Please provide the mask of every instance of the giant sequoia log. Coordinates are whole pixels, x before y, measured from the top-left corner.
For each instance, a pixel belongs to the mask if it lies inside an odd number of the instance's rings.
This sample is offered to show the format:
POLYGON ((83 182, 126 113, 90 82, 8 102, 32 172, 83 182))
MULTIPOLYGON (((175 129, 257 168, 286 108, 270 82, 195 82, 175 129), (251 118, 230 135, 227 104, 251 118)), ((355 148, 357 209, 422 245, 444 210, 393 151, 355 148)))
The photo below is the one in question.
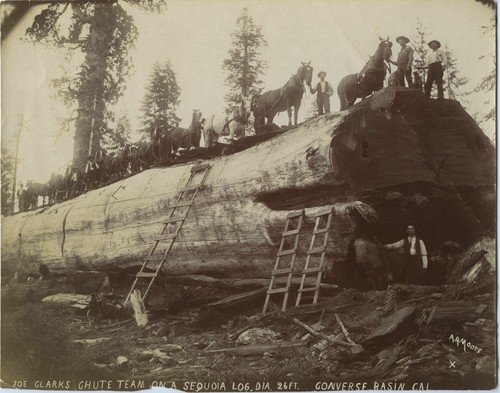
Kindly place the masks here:
MULTIPOLYGON (((343 259, 354 226, 345 209, 356 201, 367 202, 379 212, 381 241, 398 240, 406 220, 415 220, 423 238, 432 246, 449 239, 470 243, 490 226, 489 217, 494 215, 495 149, 457 101, 428 99, 419 92, 402 88, 387 88, 348 110, 315 118, 274 138, 235 154, 206 160, 211 166, 204 188, 199 192, 164 270, 167 275, 202 275, 214 278, 263 278, 268 276, 273 264, 286 215, 291 211, 306 209, 306 216, 327 205, 333 206, 335 211, 327 254, 329 264, 343 259)), ((36 271, 42 262, 53 271, 100 270, 137 265, 161 230, 168 208, 189 176, 193 162, 170 167, 150 169, 139 174, 56 205, 4 218, 2 224, 2 266, 4 273, 16 271, 36 271)), ((302 257, 309 241, 312 221, 306 218, 300 248, 302 257)))

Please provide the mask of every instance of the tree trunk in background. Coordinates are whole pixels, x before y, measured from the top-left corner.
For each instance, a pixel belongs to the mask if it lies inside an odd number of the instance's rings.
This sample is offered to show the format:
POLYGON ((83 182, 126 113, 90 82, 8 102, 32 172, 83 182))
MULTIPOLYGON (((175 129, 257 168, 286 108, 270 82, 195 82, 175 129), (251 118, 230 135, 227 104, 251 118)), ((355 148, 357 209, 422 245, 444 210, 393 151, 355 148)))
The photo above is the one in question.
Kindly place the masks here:
POLYGON ((103 86, 106 76, 106 59, 109 43, 106 39, 108 24, 107 13, 114 4, 106 2, 105 3, 95 2, 95 9, 89 34, 89 43, 84 62, 82 66, 80 76, 81 84, 78 93, 78 100, 79 114, 75 126, 73 165, 79 168, 84 167, 89 155, 94 155, 100 148, 100 143, 104 126, 105 98, 103 95, 103 86))

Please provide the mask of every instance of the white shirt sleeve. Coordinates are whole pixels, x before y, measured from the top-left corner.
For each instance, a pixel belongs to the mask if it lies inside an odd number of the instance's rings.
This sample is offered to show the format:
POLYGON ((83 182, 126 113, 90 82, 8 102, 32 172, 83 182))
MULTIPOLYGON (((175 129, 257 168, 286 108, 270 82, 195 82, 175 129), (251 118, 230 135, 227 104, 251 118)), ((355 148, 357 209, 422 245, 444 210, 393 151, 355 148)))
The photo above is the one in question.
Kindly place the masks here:
POLYGON ((420 241, 420 245, 421 253, 422 257, 423 269, 427 269, 428 266, 427 251, 424 243, 421 239, 420 241))
POLYGON ((404 244, 404 239, 402 239, 394 243, 390 244, 388 244, 384 245, 384 248, 391 250, 396 250, 394 249, 402 248, 404 244))

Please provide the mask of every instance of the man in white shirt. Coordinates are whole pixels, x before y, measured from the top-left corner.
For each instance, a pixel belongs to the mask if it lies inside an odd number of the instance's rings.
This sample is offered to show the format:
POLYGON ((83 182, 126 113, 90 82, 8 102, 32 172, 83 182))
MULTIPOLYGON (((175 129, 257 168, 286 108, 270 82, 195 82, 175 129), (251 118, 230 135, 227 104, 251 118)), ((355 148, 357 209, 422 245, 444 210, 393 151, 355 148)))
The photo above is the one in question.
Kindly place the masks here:
POLYGON ((407 226, 407 236, 395 243, 384 245, 384 248, 390 250, 403 249, 405 257, 406 284, 420 284, 423 275, 426 271, 428 266, 427 251, 424 242, 416 236, 415 227, 411 224, 407 226))
POLYGON ((96 173, 99 168, 98 164, 95 161, 93 156, 89 156, 88 159, 85 169, 85 173, 88 183, 88 189, 93 189, 97 184, 97 182, 96 173))
POLYGON ((420 67, 416 67, 420 69, 427 68, 428 72, 427 78, 424 89, 427 97, 430 97, 430 95, 433 83, 436 82, 438 93, 438 99, 444 99, 443 88, 443 78, 444 70, 447 65, 448 60, 446 54, 443 50, 439 49, 441 47, 441 43, 436 40, 431 40, 428 44, 432 50, 428 53, 427 58, 427 65, 420 67))
POLYGON ((317 91, 317 99, 318 115, 322 115, 324 113, 330 113, 330 96, 333 95, 333 89, 329 82, 325 80, 326 74, 323 70, 317 75, 320 79, 315 88, 311 88, 311 94, 315 94, 317 91))

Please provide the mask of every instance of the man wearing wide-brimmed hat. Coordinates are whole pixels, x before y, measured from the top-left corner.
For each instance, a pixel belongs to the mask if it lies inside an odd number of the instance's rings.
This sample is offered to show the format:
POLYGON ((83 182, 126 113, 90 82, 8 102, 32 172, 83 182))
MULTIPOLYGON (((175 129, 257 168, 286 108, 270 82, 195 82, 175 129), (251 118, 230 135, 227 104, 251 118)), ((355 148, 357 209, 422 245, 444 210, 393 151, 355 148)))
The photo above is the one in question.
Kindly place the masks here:
POLYGON ((433 83, 436 82, 438 93, 438 99, 444 99, 443 86, 443 79, 444 69, 447 65, 448 60, 445 52, 441 48, 440 50, 441 44, 438 40, 431 40, 428 44, 432 50, 427 55, 427 61, 426 65, 418 68, 428 68, 428 73, 427 78, 424 89, 427 96, 430 97, 430 95, 433 83))
POLYGON ((408 83, 408 87, 413 87, 412 77, 413 49, 407 45, 410 41, 407 37, 403 36, 396 37, 396 42, 401 45, 401 51, 399 52, 397 62, 391 61, 391 63, 397 66, 397 72, 398 84, 401 86, 405 86, 405 76, 408 83))
POLYGON ((321 71, 317 74, 320 79, 315 88, 311 88, 311 94, 317 93, 317 98, 318 114, 321 115, 324 113, 330 113, 330 97, 333 93, 333 89, 330 83, 325 80, 326 72, 321 71))

